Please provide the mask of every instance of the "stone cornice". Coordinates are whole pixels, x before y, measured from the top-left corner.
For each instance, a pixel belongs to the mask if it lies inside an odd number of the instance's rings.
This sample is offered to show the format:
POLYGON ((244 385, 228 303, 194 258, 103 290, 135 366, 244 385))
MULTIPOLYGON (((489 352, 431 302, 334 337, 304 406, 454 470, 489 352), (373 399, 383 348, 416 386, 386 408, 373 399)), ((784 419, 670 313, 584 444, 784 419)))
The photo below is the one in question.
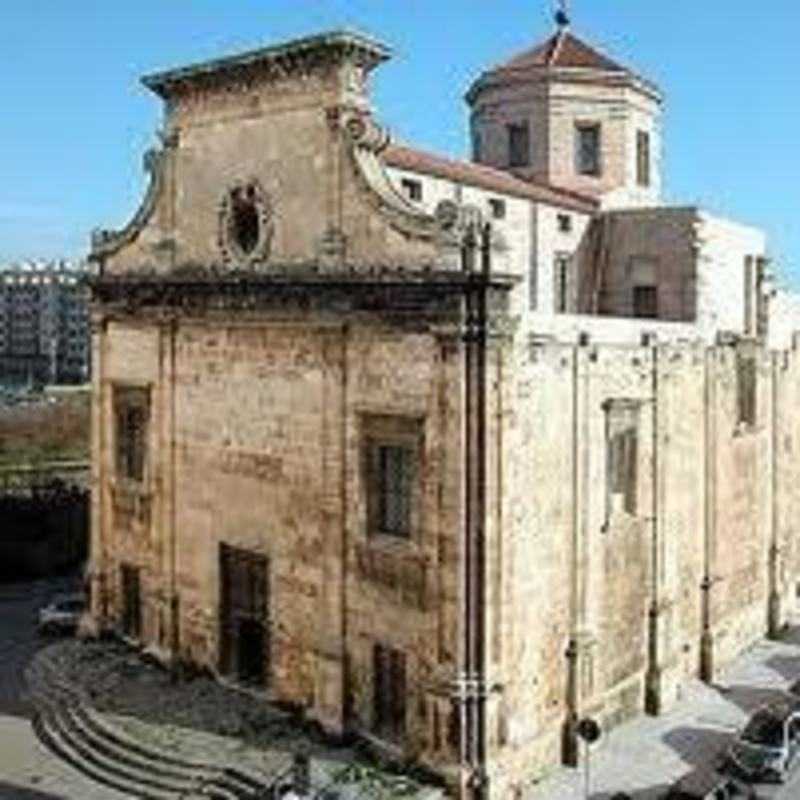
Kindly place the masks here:
POLYGON ((135 273, 97 278, 91 282, 93 310, 96 314, 127 318, 166 313, 190 316, 204 316, 209 313, 262 312, 273 314, 323 312, 350 318, 354 314, 377 315, 386 320, 403 320, 426 326, 443 316, 457 323, 463 316, 465 294, 482 289, 494 297, 492 316, 505 317, 509 291, 519 282, 518 276, 450 271, 384 269, 343 271, 332 274, 306 267, 293 266, 266 273, 236 273, 197 269, 163 275, 135 273))
POLYGON ((211 85, 222 82, 245 72, 260 72, 281 76, 296 74, 306 74, 318 65, 347 61, 357 63, 367 71, 390 58, 391 52, 389 48, 377 40, 358 32, 344 31, 335 31, 314 36, 306 37, 281 44, 144 76, 141 81, 146 87, 166 100, 190 85, 211 85))

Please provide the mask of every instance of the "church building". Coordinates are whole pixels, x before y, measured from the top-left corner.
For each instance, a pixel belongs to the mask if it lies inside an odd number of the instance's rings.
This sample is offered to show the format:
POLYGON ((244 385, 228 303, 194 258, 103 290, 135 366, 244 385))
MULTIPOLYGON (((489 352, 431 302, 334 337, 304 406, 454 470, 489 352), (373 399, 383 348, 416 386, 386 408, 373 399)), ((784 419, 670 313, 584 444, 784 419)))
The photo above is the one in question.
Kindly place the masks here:
POLYGON ((146 76, 143 84, 165 102, 160 145, 144 157, 150 182, 141 206, 126 227, 93 235, 92 337, 93 389, 92 610, 94 619, 169 661, 191 661, 273 698, 297 704, 333 734, 357 734, 391 755, 425 765, 445 777, 460 798, 511 798, 555 763, 578 764, 577 722, 591 716, 606 730, 639 713, 661 714, 694 677, 710 681, 727 662, 762 635, 779 633, 793 607, 800 560, 793 527, 800 511, 800 342, 770 340, 771 279, 764 234, 690 206, 672 207, 662 202, 662 93, 654 84, 577 37, 561 15, 555 33, 537 46, 478 76, 467 91, 473 159, 461 162, 391 140, 370 100, 370 76, 392 55, 387 45, 357 32, 335 31, 146 76))

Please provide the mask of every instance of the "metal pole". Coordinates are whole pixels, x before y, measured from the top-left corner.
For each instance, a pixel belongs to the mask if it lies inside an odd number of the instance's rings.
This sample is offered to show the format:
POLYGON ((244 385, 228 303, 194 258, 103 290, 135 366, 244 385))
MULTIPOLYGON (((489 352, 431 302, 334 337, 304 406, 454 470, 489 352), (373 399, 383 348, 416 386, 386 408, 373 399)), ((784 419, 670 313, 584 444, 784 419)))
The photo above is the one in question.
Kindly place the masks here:
POLYGON ((585 800, 589 800, 590 794, 590 745, 588 741, 585 744, 585 793, 585 800))

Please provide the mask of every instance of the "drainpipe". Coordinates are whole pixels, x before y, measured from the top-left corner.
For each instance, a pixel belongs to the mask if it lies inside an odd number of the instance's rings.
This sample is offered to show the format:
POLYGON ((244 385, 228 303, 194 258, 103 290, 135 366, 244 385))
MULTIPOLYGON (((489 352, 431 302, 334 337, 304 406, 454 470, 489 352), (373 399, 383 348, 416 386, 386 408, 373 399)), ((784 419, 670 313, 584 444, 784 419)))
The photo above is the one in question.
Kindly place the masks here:
POLYGON ((174 315, 170 320, 169 328, 170 334, 170 502, 170 606, 171 632, 171 655, 170 659, 173 679, 175 678, 180 646, 179 638, 179 602, 177 580, 177 515, 176 504, 177 464, 176 441, 176 341, 178 322, 174 315))
POLYGON ((662 567, 660 555, 660 531, 658 522, 660 485, 659 472, 659 437, 658 391, 659 387, 658 372, 658 345, 652 347, 652 500, 651 523, 651 600, 648 616, 648 666, 645 678, 645 712, 651 715, 658 715, 661 711, 661 702, 660 633, 660 597, 659 574, 662 567))
POLYGON ((567 713, 562 736, 562 763, 567 766, 577 766, 579 762, 579 754, 577 732, 577 724, 579 716, 579 693, 578 670, 579 648, 578 643, 579 607, 580 517, 579 510, 581 499, 579 457, 580 450, 579 397, 579 347, 574 345, 572 363, 572 551, 572 561, 570 573, 570 638, 565 655, 567 659, 566 709, 567 713))
POLYGON ((705 357, 704 394, 705 417, 704 480, 705 494, 703 577, 700 585, 701 593, 701 627, 699 676, 702 681, 711 683, 714 677, 713 638, 711 600, 711 590, 715 581, 712 574, 713 544, 715 537, 716 499, 716 395, 713 370, 714 350, 706 347, 705 357))
POLYGON ((464 248, 464 269, 467 274, 466 303, 466 330, 464 334, 465 402, 464 413, 465 479, 464 532, 462 586, 464 632, 462 670, 458 680, 457 698, 460 705, 461 721, 461 762, 465 770, 462 776, 461 796, 466 800, 485 800, 489 795, 486 759, 485 591, 486 443, 486 395, 487 285, 490 269, 490 226, 480 226, 480 272, 475 270, 475 253, 478 243, 474 226, 468 227, 464 248))
POLYGON ((781 611, 780 578, 779 574, 781 551, 778 534, 777 487, 778 435, 777 431, 778 421, 778 353, 771 353, 771 397, 770 476, 770 542, 768 568, 769 597, 768 602, 768 637, 775 639, 780 638, 781 626, 781 611))

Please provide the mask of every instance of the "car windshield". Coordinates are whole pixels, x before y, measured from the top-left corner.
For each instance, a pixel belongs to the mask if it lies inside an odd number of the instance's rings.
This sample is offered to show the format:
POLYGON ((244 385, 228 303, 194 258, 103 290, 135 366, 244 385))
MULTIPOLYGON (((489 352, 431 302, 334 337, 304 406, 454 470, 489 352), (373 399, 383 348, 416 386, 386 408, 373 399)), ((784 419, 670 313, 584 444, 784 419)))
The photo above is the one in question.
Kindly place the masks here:
POLYGON ((783 721, 767 711, 759 711, 750 720, 742 733, 741 739, 749 743, 775 747, 780 747, 783 743, 783 721))

